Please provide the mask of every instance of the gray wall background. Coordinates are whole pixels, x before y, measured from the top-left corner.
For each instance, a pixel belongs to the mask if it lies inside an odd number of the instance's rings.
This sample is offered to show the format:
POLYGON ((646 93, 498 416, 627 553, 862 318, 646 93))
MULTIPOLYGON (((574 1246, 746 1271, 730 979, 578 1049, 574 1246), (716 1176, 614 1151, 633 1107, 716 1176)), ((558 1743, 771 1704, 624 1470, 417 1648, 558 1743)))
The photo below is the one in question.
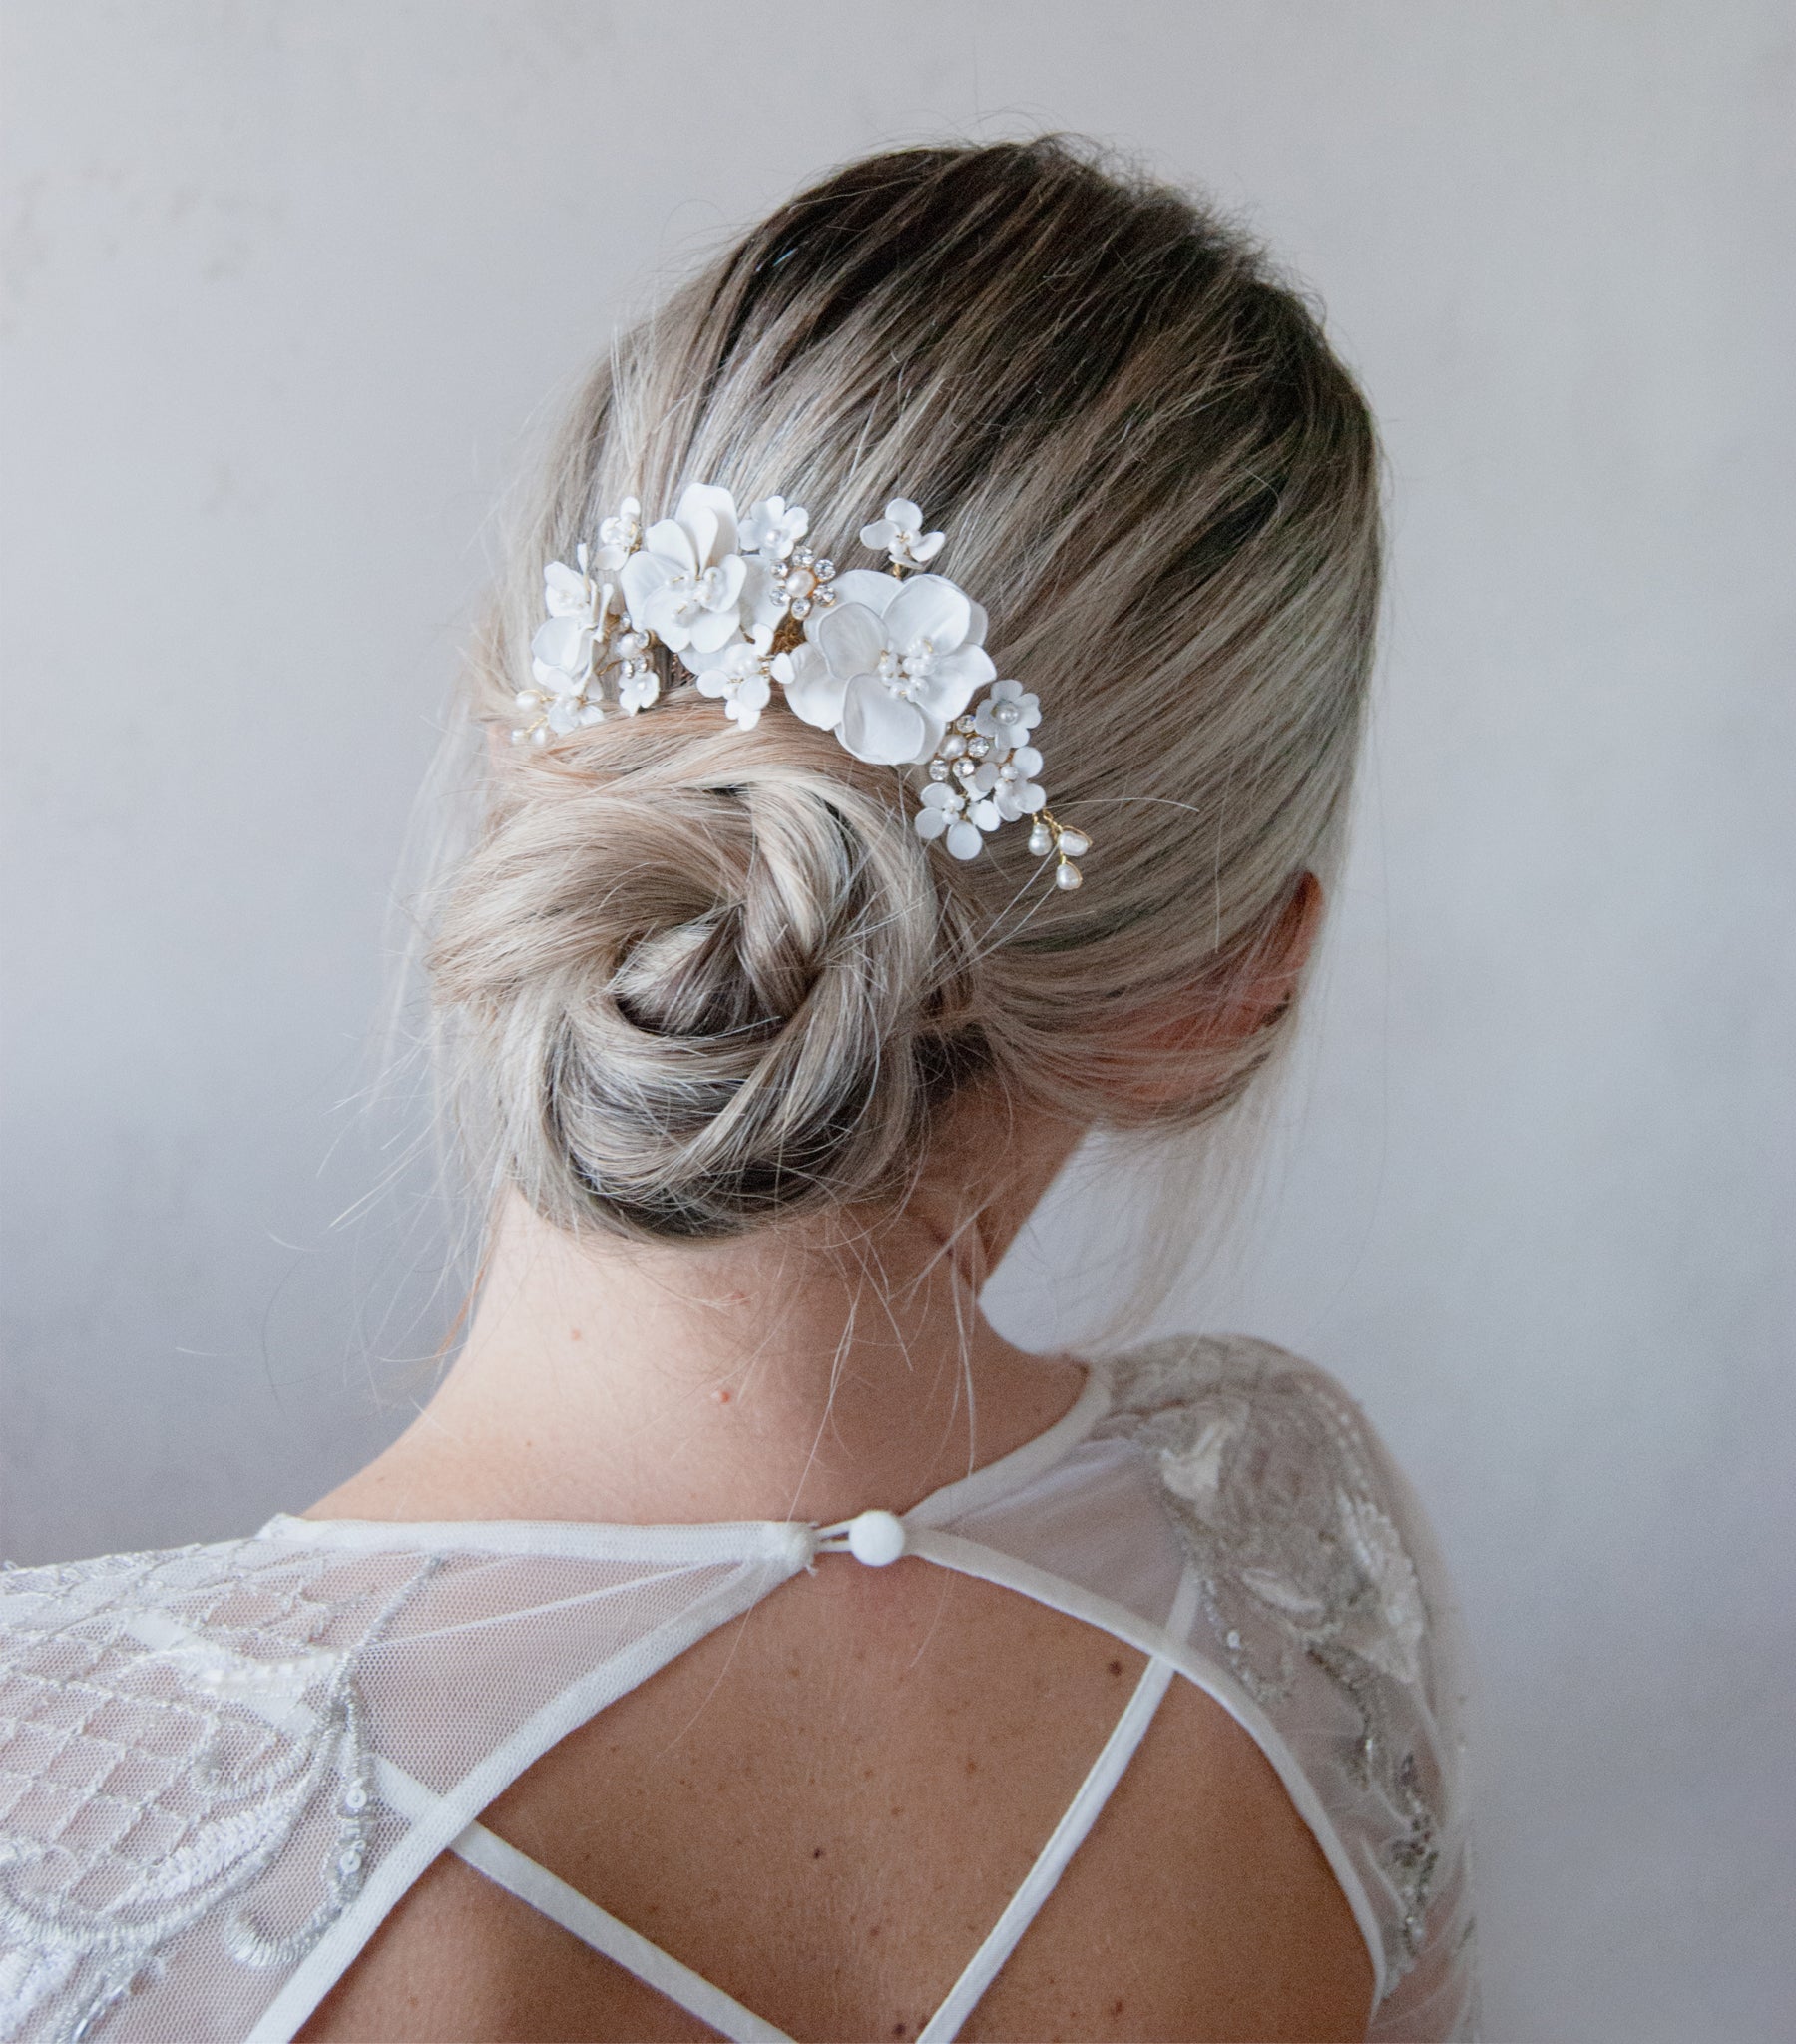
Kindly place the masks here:
MULTIPOLYGON (((1430 1501, 1461 1583, 1483 1671, 1483 1908, 1492 2038, 1661 2040, 1789 2034, 1796 1789, 1790 1254, 1792 332, 1792 10, 1762 3, 1397 4, 841 4, 810 10, 550 0, 14 2, 4 8, 3 674, 5 697, 5 1551, 26 1560, 223 1534, 315 1496, 399 1427, 438 1329, 430 1207, 330 1227, 382 1170, 374 1138, 336 1108, 362 1081, 392 871, 483 559, 483 519, 540 418, 629 304, 827 163, 891 141, 1067 126, 1121 142, 1244 211, 1320 293, 1386 424, 1396 557, 1384 675, 1357 841, 1303 1058, 1281 1102, 1264 1188, 1234 1245, 1168 1317, 1261 1330, 1325 1359, 1361 1394, 1430 1501)), ((1075 1288, 1053 1275, 1082 1222, 1063 1197, 998 1280, 1004 1322, 1043 1342, 1106 1298, 1102 1263, 1075 1288)))

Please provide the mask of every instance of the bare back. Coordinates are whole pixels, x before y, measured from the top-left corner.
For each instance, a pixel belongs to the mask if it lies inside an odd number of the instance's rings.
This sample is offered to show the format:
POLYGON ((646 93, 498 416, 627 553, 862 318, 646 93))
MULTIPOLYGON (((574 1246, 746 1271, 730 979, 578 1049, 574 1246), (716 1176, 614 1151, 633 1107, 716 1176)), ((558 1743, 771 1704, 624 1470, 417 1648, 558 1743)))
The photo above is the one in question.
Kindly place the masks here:
MULTIPOLYGON (((994 1586, 949 1576, 911 1559, 884 1570, 818 1569, 704 1641, 540 1760, 486 1814, 488 1826, 798 2038, 914 2038, 1026 1874, 1126 1702, 1145 1657, 1107 1635, 994 1586)), ((1337 2039, 1363 2036, 1373 1981, 1365 1947, 1334 1877, 1259 1749, 1214 1702, 1182 1684, 1172 1692, 1105 1813, 963 2035, 981 2037, 1337 2039)), ((447 1854, 414 1889, 301 2035, 307 2040, 648 2039, 707 2036, 705 2026, 447 1854)))

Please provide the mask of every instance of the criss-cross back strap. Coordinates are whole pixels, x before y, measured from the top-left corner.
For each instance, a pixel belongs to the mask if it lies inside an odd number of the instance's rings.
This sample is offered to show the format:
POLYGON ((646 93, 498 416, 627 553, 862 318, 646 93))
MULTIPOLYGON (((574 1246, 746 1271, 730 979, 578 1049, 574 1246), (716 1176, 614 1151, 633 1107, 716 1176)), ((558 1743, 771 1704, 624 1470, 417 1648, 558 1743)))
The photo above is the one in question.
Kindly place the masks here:
MULTIPOLYGON (((454 1841, 453 1850, 466 1862, 736 2044, 792 2044, 783 2032, 480 1824, 474 1823, 454 1841)), ((1097 1819, 1142 1740, 1175 1672, 1169 1661, 1152 1657, 1085 1780, 1015 1894, 919 2037, 918 2044, 950 2044, 1017 1945, 1097 1819)), ((1186 1571, 1167 1621, 1167 1633, 1181 1640, 1189 1626, 1197 1594, 1195 1579, 1186 1571)))
MULTIPOLYGON (((918 2038, 918 2044, 951 2044, 1036 1916, 1113 1792, 1144 1736, 1175 1672, 1170 1663, 1155 1656, 1149 1661, 1100 1755, 1030 1870, 996 1924, 918 2038)), ((1181 1613, 1175 1610, 1171 1624, 1181 1631, 1189 1621, 1189 1608, 1181 1613)), ((1180 1600, 1186 1600, 1186 1584, 1180 1584, 1180 1600)))
POLYGON ((785 2034, 531 1858, 476 1821, 456 1839, 452 1848, 461 1859, 737 2044, 792 2044, 785 2034))

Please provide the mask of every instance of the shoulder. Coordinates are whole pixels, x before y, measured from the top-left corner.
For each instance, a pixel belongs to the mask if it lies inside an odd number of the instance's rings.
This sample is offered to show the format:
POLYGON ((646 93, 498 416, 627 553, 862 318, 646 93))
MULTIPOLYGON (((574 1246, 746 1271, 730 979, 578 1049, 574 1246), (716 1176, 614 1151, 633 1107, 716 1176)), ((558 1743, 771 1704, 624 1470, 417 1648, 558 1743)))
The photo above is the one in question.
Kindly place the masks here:
POLYGON ((1136 1442, 1154 1470, 1159 1495, 1201 1591, 1195 1645, 1238 1682, 1321 1804, 1324 1849, 1384 1957, 1385 2018, 1470 2002, 1472 1971, 1463 1724, 1466 1671, 1457 1607, 1429 1520, 1408 1481, 1358 1403, 1328 1371, 1263 1339, 1228 1335, 1173 1337, 1129 1351, 1107 1364, 1113 1401, 1102 1431, 1136 1442))
POLYGON ((0 1572, 0 1866, 6 1874, 0 1933, 0 2032, 56 2015, 66 2035, 98 2023, 184 1933, 214 1939, 219 1995, 241 1998, 246 2028, 292 1955, 312 1942, 354 1895, 372 1816, 371 1760, 353 1674, 420 1570, 416 1556, 353 1560, 255 1537, 0 1572), (235 1911, 270 1868, 288 1883, 286 1899, 315 1890, 311 1916, 276 1935, 235 1911), (335 1789, 334 1814, 319 1823, 317 1795, 335 1789))
POLYGON ((1359 1405, 1329 1371, 1270 1342, 1243 1335, 1178 1336, 1134 1349, 1108 1364, 1112 1403, 1104 1431, 1131 1436, 1149 1454, 1179 1529, 1216 1589, 1230 1582, 1274 1614, 1279 1635, 1325 1632, 1401 1682, 1421 1681, 1431 1620, 1429 1581, 1444 1604, 1446 1585, 1425 1514, 1406 1479, 1359 1405))
POLYGON ((347 1553, 263 1533, 212 1543, 115 1554, 45 1565, 0 1564, 0 1667, 14 1672, 54 1644, 56 1665, 72 1671, 104 1652, 115 1667, 146 1656, 188 1674, 204 1642, 222 1652, 251 1652, 261 1661, 282 1641, 306 1641, 324 1654, 358 1643, 392 1597, 395 1580, 415 1579, 430 1563, 420 1553, 347 1553))

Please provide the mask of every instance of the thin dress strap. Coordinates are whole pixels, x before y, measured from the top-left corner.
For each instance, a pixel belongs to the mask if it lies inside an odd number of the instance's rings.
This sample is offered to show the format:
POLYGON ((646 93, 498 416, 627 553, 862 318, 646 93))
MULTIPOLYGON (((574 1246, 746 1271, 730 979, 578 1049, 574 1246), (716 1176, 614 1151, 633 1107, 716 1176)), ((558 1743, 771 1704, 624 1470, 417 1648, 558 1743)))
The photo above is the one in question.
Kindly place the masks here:
MULTIPOLYGON (((939 2009, 920 2034, 918 2044, 951 2044, 1040 1910, 1116 1788, 1151 1723, 1175 1673, 1172 1663, 1157 1656, 1150 1658, 1133 1693, 1089 1774, 1012 1900, 939 2009)), ((1198 1586, 1189 1569, 1182 1576, 1167 1628, 1178 1637, 1188 1629, 1195 1607, 1198 1586)))
POLYGON ((456 1839, 452 1848, 459 1858, 736 2044, 791 2044, 785 2033, 582 1894, 578 1890, 476 1821, 456 1839))

